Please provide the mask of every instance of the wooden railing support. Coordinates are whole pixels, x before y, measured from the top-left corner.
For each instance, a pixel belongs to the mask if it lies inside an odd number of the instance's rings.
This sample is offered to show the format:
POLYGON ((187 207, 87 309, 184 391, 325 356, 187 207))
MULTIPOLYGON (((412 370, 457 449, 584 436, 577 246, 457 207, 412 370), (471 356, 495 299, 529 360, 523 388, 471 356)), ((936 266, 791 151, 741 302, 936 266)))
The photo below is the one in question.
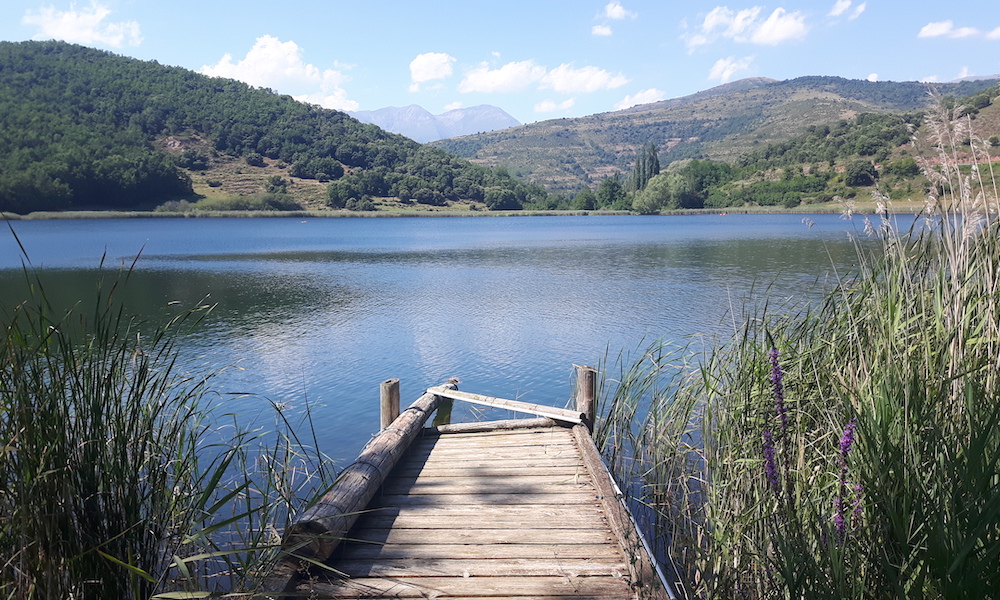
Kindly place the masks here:
POLYGON ((398 378, 392 378, 381 383, 380 388, 380 425, 379 432, 385 429, 400 415, 400 383, 398 378))
POLYGON ((584 415, 584 423, 592 434, 595 420, 597 385, 597 371, 593 367, 576 365, 576 371, 577 377, 576 400, 577 411, 584 415))

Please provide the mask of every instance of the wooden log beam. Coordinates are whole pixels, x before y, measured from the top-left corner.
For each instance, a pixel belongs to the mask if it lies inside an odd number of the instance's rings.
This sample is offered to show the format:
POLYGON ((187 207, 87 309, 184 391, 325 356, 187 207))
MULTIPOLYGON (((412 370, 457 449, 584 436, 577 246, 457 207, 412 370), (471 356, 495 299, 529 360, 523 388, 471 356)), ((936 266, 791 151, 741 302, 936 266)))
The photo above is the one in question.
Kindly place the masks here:
POLYGON ((641 597, 653 600, 674 600, 673 594, 657 569, 656 563, 623 501, 623 495, 611 476, 586 426, 580 424, 572 429, 587 468, 596 487, 611 529, 623 549, 627 554, 631 581, 641 592, 641 597))
MULTIPOLYGON (((355 462, 345 468, 332 487, 317 504, 305 511, 286 532, 282 544, 281 556, 275 569, 264 583, 264 594, 271 595, 286 593, 294 585, 303 563, 321 563, 327 560, 334 550, 345 537, 411 443, 417 436, 430 416, 437 407, 441 397, 435 393, 426 392, 367 444, 355 462)), ((458 385, 451 381, 445 385, 433 389, 451 391, 458 385)))
POLYGON ((452 424, 425 428, 424 432, 429 435, 438 434, 473 433, 499 431, 507 431, 525 429, 533 429, 538 427, 557 426, 558 424, 555 420, 545 417, 540 417, 531 419, 516 419, 496 421, 452 424))
POLYGON ((457 389, 449 389, 443 386, 429 388, 427 392, 443 397, 479 405, 515 411, 553 419, 553 420, 575 424, 580 424, 584 422, 584 416, 581 412, 548 406, 517 401, 458 391, 457 389))

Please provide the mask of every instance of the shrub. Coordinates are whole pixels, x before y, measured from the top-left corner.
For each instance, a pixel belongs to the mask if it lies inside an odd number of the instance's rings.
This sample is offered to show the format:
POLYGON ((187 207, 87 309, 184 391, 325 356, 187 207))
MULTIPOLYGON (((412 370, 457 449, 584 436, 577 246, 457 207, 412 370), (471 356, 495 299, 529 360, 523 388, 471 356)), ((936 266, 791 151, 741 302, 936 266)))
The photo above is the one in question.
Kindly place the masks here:
POLYGON ((846 166, 844 181, 847 186, 856 187, 870 186, 874 184, 878 176, 877 172, 874 166, 870 161, 864 160, 855 160, 846 166))
POLYGON ((374 211, 377 209, 369 196, 365 195, 360 200, 352 199, 348 200, 346 204, 346 209, 353 211, 374 211))
POLYGON ((18 306, 3 308, 3 338, 0 342, 0 450, 0 596, 7 598, 147 599, 160 592, 191 592, 163 597, 205 597, 252 585, 277 551, 270 532, 283 529, 289 518, 328 486, 334 477, 320 455, 307 453, 283 415, 278 414, 272 439, 239 427, 213 427, 214 414, 205 399, 211 395, 213 376, 180 372, 174 341, 207 315, 207 306, 180 312, 161 327, 136 321, 116 301, 131 273, 102 277, 96 295, 61 313, 46 295, 41 277, 26 270, 30 295, 18 306))
POLYGON ((840 282, 821 303, 786 314, 749 314, 732 340, 699 359, 657 343, 635 360, 620 359, 621 373, 608 377, 621 383, 604 390, 608 400, 595 437, 620 481, 632 482, 633 504, 655 524, 655 538, 679 596, 700 598, 989 598, 1000 588, 1000 296, 1000 229, 994 183, 963 175, 948 150, 967 134, 968 121, 950 122, 939 112, 927 122, 938 144, 938 166, 919 160, 938 194, 927 197, 927 213, 907 230, 880 208, 880 216, 867 224, 874 246, 858 245, 858 271, 840 282))

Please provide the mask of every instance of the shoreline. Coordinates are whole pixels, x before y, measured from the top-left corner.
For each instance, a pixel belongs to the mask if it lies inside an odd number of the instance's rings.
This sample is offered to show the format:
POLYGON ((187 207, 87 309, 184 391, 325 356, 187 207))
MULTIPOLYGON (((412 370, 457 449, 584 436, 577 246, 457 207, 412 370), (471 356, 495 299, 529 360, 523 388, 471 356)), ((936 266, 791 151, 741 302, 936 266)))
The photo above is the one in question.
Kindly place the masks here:
MULTIPOLYGON (((361 212, 322 210, 276 211, 198 211, 176 212, 95 210, 78 210, 74 211, 40 211, 21 215, 13 213, 0 213, 0 219, 11 221, 34 220, 154 218, 420 218, 443 217, 453 218, 466 217, 549 217, 572 216, 641 216, 629 211, 543 210, 494 211, 369 211, 361 212)), ((847 208, 843 205, 802 205, 792 209, 781 207, 730 207, 723 209, 684 209, 664 211, 654 216, 715 215, 758 214, 831 214, 844 213, 847 208)), ((889 206, 890 213, 915 214, 924 209, 923 202, 908 202, 901 206, 889 206)), ((871 202, 854 204, 849 209, 856 214, 875 214, 875 205, 871 202)))

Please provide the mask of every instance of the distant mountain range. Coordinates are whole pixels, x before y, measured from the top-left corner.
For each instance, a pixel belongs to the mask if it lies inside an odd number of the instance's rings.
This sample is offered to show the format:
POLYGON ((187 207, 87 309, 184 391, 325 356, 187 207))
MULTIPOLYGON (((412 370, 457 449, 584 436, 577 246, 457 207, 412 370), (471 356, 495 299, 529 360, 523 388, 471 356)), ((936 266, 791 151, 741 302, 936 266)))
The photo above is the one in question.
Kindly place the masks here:
POLYGON ((482 105, 451 110, 439 115, 434 115, 418 105, 411 105, 404 107, 388 107, 370 111, 353 111, 348 114, 362 122, 374 124, 388 131, 406 136, 418 142, 423 143, 454 137, 488 132, 522 125, 519 121, 498 107, 487 105, 482 105))

